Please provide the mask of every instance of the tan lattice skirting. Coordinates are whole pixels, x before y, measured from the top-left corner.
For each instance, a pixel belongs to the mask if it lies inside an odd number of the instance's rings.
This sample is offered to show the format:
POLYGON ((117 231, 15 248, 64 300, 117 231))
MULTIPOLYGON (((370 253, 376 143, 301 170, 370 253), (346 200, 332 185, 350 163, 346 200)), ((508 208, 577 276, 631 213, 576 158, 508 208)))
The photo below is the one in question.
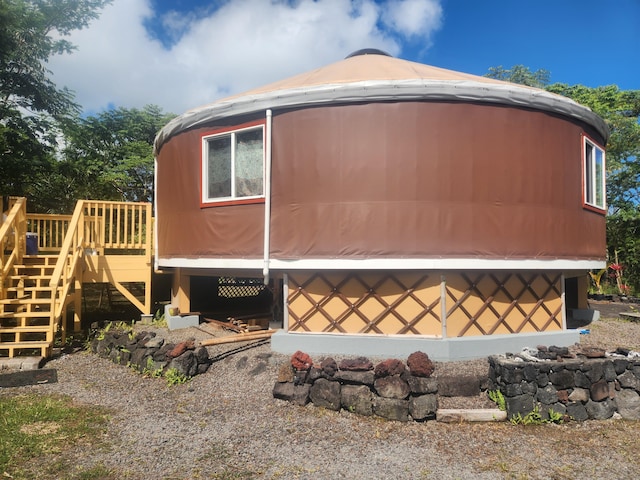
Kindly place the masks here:
POLYGON ((298 272, 288 275, 288 332, 313 332, 357 334, 416 335, 456 337, 527 332, 555 331, 563 329, 562 311, 562 275, 558 273, 516 273, 494 272, 455 273, 395 272, 351 272, 309 273, 298 272), (443 332, 443 315, 445 319, 443 332))

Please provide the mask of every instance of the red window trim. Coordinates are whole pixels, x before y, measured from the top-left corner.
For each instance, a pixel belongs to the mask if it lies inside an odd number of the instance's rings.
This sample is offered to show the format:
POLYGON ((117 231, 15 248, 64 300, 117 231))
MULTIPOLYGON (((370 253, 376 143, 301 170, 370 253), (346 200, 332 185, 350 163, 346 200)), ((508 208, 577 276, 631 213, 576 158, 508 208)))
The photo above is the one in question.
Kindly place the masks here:
POLYGON ((604 180, 604 197, 605 209, 586 203, 586 181, 585 162, 586 158, 585 143, 585 139, 588 139, 590 143, 601 149, 605 154, 603 168, 603 175, 606 175, 606 152, 605 148, 600 143, 595 141, 592 137, 583 132, 580 137, 581 143, 581 166, 582 180, 581 184, 582 194, 582 203, 583 209, 591 211, 599 214, 606 215, 607 212, 606 207, 606 176, 604 180))
POLYGON ((254 204, 265 204, 265 196, 246 198, 238 198, 204 202, 203 182, 204 176, 203 170, 204 166, 204 141, 205 137, 227 133, 254 127, 261 126, 266 133, 266 120, 261 119, 242 124, 214 129, 203 133, 200 137, 200 161, 199 198, 200 208, 209 208, 239 205, 254 204))

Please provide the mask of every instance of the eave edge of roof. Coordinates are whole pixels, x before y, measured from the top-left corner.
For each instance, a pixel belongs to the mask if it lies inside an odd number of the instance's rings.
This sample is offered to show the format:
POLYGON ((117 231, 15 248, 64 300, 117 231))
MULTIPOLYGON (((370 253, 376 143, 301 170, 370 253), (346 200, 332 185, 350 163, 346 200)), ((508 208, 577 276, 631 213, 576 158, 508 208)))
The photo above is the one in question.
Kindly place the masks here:
POLYGON ((452 81, 416 79, 388 81, 364 81, 348 83, 324 84, 313 86, 272 91, 252 95, 238 96, 190 110, 172 120, 159 131, 154 143, 154 154, 158 154, 162 147, 170 138, 183 131, 205 123, 233 116, 257 112, 269 109, 288 108, 332 104, 390 101, 408 101, 412 100, 473 102, 522 107, 554 113, 585 122, 593 127, 603 138, 606 144, 609 134, 609 130, 604 120, 588 108, 568 98, 542 90, 525 87, 514 84, 503 85, 462 80, 452 81))

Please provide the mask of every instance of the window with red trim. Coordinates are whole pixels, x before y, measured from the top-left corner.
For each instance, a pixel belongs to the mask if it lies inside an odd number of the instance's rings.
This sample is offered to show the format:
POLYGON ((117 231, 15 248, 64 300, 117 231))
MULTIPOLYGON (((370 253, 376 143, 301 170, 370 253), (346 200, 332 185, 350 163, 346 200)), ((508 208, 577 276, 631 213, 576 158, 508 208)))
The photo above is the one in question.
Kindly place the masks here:
POLYGON ((202 136, 202 200, 203 204, 226 202, 250 203, 251 200, 260 201, 264 196, 264 125, 260 124, 202 136))
POLYGON ((599 146, 584 135, 583 152, 583 200, 585 205, 591 207, 602 210, 606 210, 605 160, 605 150, 599 146))

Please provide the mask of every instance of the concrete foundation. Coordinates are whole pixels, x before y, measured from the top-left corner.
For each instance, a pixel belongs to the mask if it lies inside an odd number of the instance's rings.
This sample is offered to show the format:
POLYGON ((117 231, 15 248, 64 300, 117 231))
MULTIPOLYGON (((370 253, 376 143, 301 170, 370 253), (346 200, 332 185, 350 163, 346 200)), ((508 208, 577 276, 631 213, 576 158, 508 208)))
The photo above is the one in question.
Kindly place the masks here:
POLYGON ((508 352, 519 352, 525 347, 534 347, 538 345, 569 346, 579 342, 579 331, 571 330, 548 332, 450 338, 445 339, 410 336, 341 335, 325 334, 291 333, 280 330, 271 337, 271 347, 273 351, 285 354, 291 354, 299 350, 311 355, 341 355, 392 358, 405 358, 413 352, 420 351, 427 353, 433 361, 454 361, 475 359, 508 352))

